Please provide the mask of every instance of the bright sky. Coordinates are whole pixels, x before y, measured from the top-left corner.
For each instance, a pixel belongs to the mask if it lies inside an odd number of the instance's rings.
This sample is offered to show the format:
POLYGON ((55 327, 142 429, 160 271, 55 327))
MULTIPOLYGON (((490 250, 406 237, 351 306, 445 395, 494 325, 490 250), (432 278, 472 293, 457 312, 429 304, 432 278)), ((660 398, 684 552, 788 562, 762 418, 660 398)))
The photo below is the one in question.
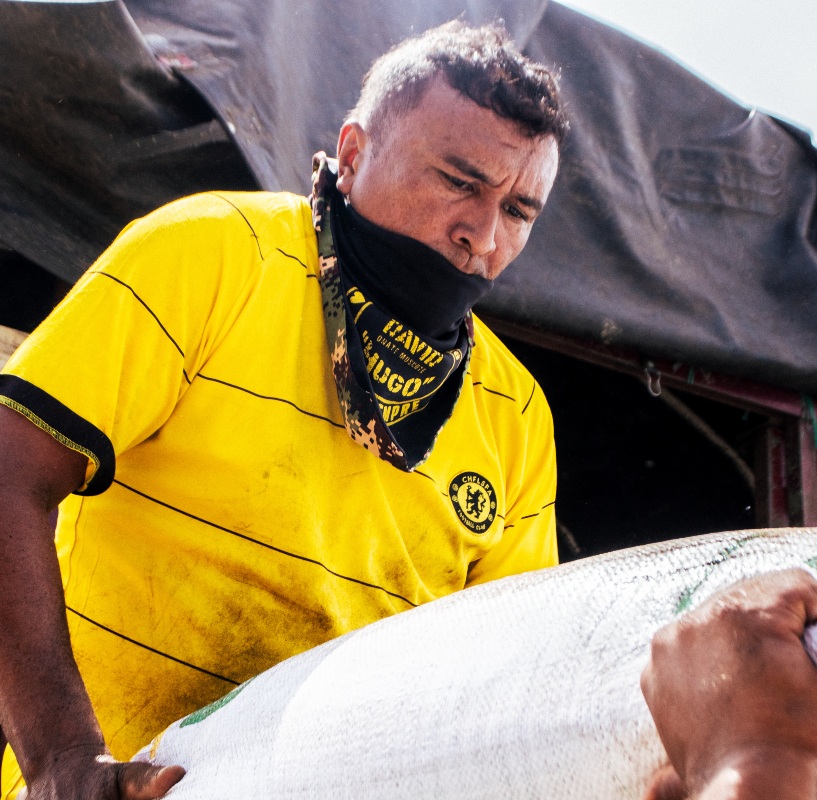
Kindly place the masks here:
POLYGON ((817 142, 817 0, 558 0, 564 4, 611 24, 660 49, 744 105, 753 106, 806 128, 817 142))

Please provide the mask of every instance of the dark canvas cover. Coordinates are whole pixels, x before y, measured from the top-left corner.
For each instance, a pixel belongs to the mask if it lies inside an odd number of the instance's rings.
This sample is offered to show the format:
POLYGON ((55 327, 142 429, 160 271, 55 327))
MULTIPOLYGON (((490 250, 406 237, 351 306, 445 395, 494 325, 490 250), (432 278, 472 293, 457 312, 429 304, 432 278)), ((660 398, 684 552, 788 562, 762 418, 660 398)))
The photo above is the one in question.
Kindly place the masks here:
POLYGON ((527 327, 629 348, 649 358, 667 358, 806 392, 817 392, 817 157, 807 135, 738 105, 661 54, 608 27, 548 0, 311 0, 305 4, 278 0, 144 0, 48 3, 0 1, 0 242, 56 274, 74 280, 130 219, 183 194, 215 188, 307 189, 310 158, 315 149, 333 151, 340 122, 355 101, 362 76, 374 57, 405 36, 459 15, 475 23, 502 17, 513 37, 531 56, 559 69, 571 125, 555 190, 524 254, 501 278, 482 310, 527 327))

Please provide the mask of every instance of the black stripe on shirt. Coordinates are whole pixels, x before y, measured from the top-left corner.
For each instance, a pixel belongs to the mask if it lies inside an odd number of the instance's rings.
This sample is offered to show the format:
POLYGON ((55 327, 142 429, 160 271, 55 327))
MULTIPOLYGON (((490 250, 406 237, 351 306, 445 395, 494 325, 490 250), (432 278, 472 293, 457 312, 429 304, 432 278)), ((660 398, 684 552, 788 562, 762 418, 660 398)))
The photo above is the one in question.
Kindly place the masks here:
POLYGON ((276 248, 278 252, 287 258, 291 259, 295 261, 303 267, 306 272, 305 278, 312 278, 317 279, 320 277, 318 275, 310 272, 308 267, 302 260, 295 256, 286 252, 280 248, 276 248))
POLYGON ((15 375, 5 374, 0 376, 0 395, 10 401, 2 403, 21 413, 64 445, 85 455, 97 464, 97 468, 86 488, 76 494, 90 496, 101 494, 111 485, 115 472, 115 452, 110 439, 99 429, 91 423, 78 415, 42 389, 15 375))
POLYGON ((250 389, 199 373, 197 377, 203 380, 222 385, 229 388, 245 393, 262 400, 268 400, 283 403, 290 406, 300 413, 307 416, 327 422, 337 428, 343 429, 346 426, 329 418, 306 410, 301 408, 292 401, 280 397, 261 394, 250 389))
POLYGON ((438 486, 437 482, 434 477, 418 469, 416 469, 412 472, 428 479, 434 483, 435 487, 440 493, 444 497, 448 497, 448 492, 444 491, 438 486))
POLYGON ((264 256, 261 249, 260 240, 255 230, 241 209, 227 198, 215 192, 211 192, 212 195, 222 200, 232 207, 242 218, 249 228, 252 236, 256 242, 261 260, 264 261, 264 256))
POLYGON ((115 484, 149 501, 201 523, 236 537, 291 558, 318 566, 335 577, 364 587, 380 591, 413 607, 418 605, 407 598, 382 586, 336 572, 323 563, 310 557, 291 552, 220 525, 162 501, 116 479, 115 484))
POLYGON ((547 503, 537 512, 527 515, 521 517, 520 520, 529 519, 537 517, 540 513, 549 507, 555 504, 555 500, 547 503))
POLYGON ((240 682, 234 680, 210 671, 178 658, 138 641, 100 623, 68 606, 66 606, 66 610, 95 626, 117 637, 160 656, 169 660, 187 667, 235 686, 240 685, 240 682))
POLYGON ((536 386, 536 384, 534 381, 531 391, 531 393, 521 413, 524 415, 528 408, 533 398, 536 386))
MULTIPOLYGON (((520 519, 520 523, 523 520, 533 519, 537 517, 546 509, 554 505, 556 501, 555 500, 549 502, 542 506, 540 510, 534 513, 522 516, 520 519)), ((507 530, 508 529, 515 527, 513 524, 505 526, 507 530)))
MULTIPOLYGON (((516 398, 499 391, 489 388, 484 385, 482 381, 472 381, 473 387, 480 386, 487 392, 495 395, 500 396, 513 402, 516 402, 516 398)), ((471 374, 470 372, 467 374, 471 374)))
MULTIPOLYGON (((239 207, 226 197, 215 192, 209 192, 214 196, 222 200, 231 206, 242 218, 249 228, 252 236, 256 242, 261 260, 265 260, 261 248, 260 239, 251 223, 244 213, 239 207)), ((298 258, 286 252, 280 248, 276 247, 277 251, 286 257, 297 261, 307 272, 306 278, 318 278, 318 275, 310 273, 306 264, 298 258)))
MULTIPOLYGON (((150 307, 129 284, 114 276, 101 271, 91 273, 106 277, 114 281, 130 291, 136 299, 148 312, 155 320, 165 335, 184 360, 185 355, 183 351, 156 314, 150 307)), ((186 382, 190 385, 191 381, 183 365, 182 370, 186 382)))

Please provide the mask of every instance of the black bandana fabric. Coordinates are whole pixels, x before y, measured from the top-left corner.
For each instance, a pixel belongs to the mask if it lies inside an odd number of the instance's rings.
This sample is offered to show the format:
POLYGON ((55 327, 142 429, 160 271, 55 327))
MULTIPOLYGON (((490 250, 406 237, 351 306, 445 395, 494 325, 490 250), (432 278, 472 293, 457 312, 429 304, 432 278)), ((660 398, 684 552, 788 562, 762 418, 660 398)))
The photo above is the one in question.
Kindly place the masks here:
POLYGON ((341 262, 344 281, 347 286, 356 285, 387 314, 393 316, 434 343, 438 349, 448 349, 456 344, 465 315, 493 286, 493 282, 478 275, 463 273, 441 254, 415 239, 384 229, 362 216, 348 202, 336 202, 332 207, 331 221, 336 250, 341 262))
POLYGON ((387 425, 391 426, 428 407, 430 400, 462 363, 468 348, 467 334, 463 333, 457 346, 448 350, 441 350, 403 323, 383 311, 363 294, 359 287, 353 286, 346 290, 347 309, 358 334, 366 373, 375 395, 381 415, 387 425))
MULTIPOLYGON (((405 471, 412 471, 428 458, 441 429, 450 417, 463 385, 473 343, 473 323, 469 309, 457 329, 457 343, 464 335, 464 346, 443 352, 380 309, 355 286, 344 288, 330 220, 333 203, 344 201, 336 189, 336 165, 321 152, 313 158, 312 216, 317 238, 325 322, 335 381, 345 426, 351 438, 380 458, 405 471), (383 360, 376 380, 381 400, 374 390, 364 350, 363 334, 358 333, 354 316, 360 320, 365 313, 366 317, 365 331, 376 340, 388 325, 384 341, 396 340, 403 332, 407 335, 393 346, 380 351, 390 362, 383 360), (397 439, 384 418, 380 404, 393 423, 410 417, 418 422, 411 426, 410 433, 397 439), (403 396, 403 392, 413 392, 416 386, 424 413, 414 415, 420 406, 412 410, 416 397, 403 396), (434 377, 435 391, 422 392, 422 377, 434 377), (415 353, 409 352, 416 342, 415 353)), ((372 361, 372 374, 379 362, 372 361)), ((376 354, 372 345, 370 359, 376 354)))

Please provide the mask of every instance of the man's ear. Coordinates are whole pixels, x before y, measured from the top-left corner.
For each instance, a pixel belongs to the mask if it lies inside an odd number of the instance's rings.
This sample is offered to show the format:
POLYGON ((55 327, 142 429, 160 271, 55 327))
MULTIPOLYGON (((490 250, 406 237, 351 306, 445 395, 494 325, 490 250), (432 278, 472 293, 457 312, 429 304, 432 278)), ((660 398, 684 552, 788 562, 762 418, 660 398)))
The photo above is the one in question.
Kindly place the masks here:
POLYGON ((361 125, 355 120, 345 122, 340 131, 337 149, 338 167, 337 189, 346 196, 350 194, 353 184, 367 154, 366 149, 368 142, 367 134, 361 125))

